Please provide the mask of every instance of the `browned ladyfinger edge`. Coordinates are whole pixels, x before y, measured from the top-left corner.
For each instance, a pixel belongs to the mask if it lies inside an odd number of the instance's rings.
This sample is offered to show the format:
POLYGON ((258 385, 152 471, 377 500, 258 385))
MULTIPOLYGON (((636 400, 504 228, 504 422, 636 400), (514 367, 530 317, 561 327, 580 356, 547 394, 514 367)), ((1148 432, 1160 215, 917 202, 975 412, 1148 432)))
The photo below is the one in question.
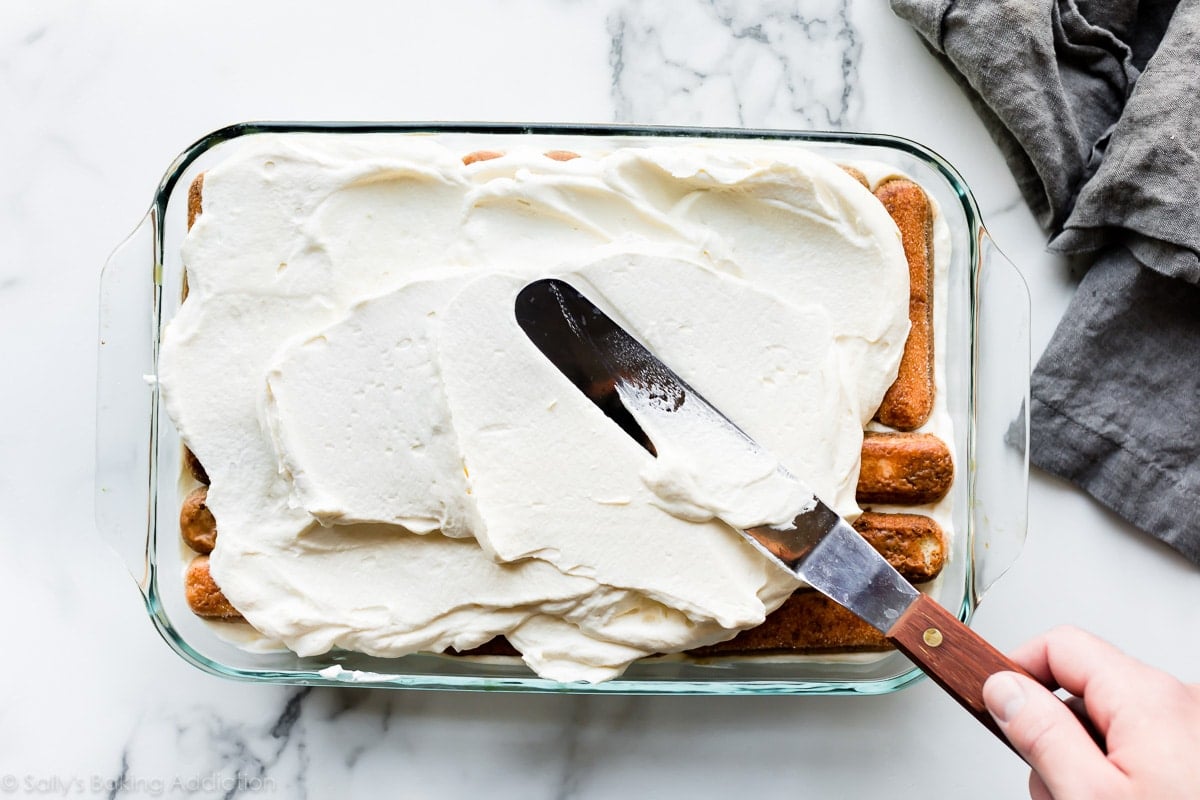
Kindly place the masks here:
POLYGON ((204 174, 200 173, 192 182, 189 187, 187 199, 187 226, 189 230, 194 225, 195 219, 199 216, 202 211, 202 190, 204 178, 204 174))
POLYGON ((868 432, 864 436, 856 498, 859 504, 881 503, 907 505, 921 505, 936 502, 945 496, 954 481, 954 466, 950 451, 944 442, 933 434, 917 433, 890 433, 868 432))
POLYGON ((928 419, 933 407, 935 387, 934 380, 932 205, 922 188, 908 179, 894 178, 886 181, 875 188, 874 193, 890 214, 900 231, 904 252, 909 265, 910 283, 909 314, 911 327, 904 349, 897 378, 885 395, 876 416, 881 423, 902 431, 911 431, 921 426, 928 419))
MULTIPOLYGON (((732 639, 690 652, 699 657, 769 654, 813 654, 885 650, 891 647, 877 630, 831 600, 812 590, 801 590, 786 601, 759 626, 740 633, 732 639)), ((936 577, 944 567, 947 547, 944 535, 936 521, 921 515, 865 512, 854 523, 854 528, 910 582, 921 583, 936 577)))
POLYGON ((564 150, 551 150, 543 154, 548 158, 558 161, 569 161, 580 157, 580 155, 572 151, 564 150))
MULTIPOLYGON (((181 537, 188 546, 202 553, 189 564, 185 576, 185 598, 193 613, 203 618, 232 621, 242 619, 242 615, 229 603, 210 575, 208 554, 216 540, 215 519, 211 524, 211 538, 204 533, 208 525, 204 518, 213 519, 206 505, 208 476, 202 464, 189 448, 183 447, 183 457, 187 471, 198 481, 205 485, 191 492, 183 503, 180 515, 181 537)), ((187 224, 189 231, 202 212, 202 193, 204 176, 201 172, 189 186, 187 205, 187 224)), ((183 277, 182 300, 187 298, 187 273, 185 268, 183 277)))
MULTIPOLYGON (((729 640, 687 651, 687 655, 698 658, 762 655, 815 655, 833 653, 879 651, 892 649, 885 638, 874 628, 820 593, 810 590, 801 590, 791 596, 759 626, 741 632, 729 640)), ((463 652, 447 651, 447 655, 482 656, 520 656, 519 652, 502 635, 480 646, 463 652)))
MULTIPOLYGON (((801 590, 791 596, 759 626, 741 632, 730 640, 687 651, 687 655, 697 658, 779 654, 788 655, 814 655, 832 653, 880 651, 892 648, 879 631, 820 593, 810 590, 801 590)), ((449 650, 445 654, 455 656, 498 656, 519 657, 519 653, 504 636, 499 636, 477 647, 461 652, 449 650)))
POLYGON ((192 612, 198 616, 211 619, 240 620, 242 616, 225 597, 210 574, 208 555, 200 555, 193 559, 187 569, 185 577, 185 597, 192 612))
POLYGON ((801 590, 791 596, 759 626, 741 632, 730 640, 689 651, 690 655, 701 658, 747 655, 792 654, 813 654, 888 650, 891 646, 879 631, 827 597, 813 590, 801 590))
POLYGON ((877 551, 910 583, 924 583, 936 577, 944 568, 948 550, 947 541, 940 525, 933 519, 924 515, 905 513, 885 513, 866 511, 854 521, 853 526, 873 548, 877 551))
POLYGON ((477 162, 490 160, 502 157, 504 153, 499 151, 487 150, 478 150, 467 154, 462 157, 462 164, 469 165, 477 162))
POLYGON ((208 485, 210 481, 206 471, 202 464, 191 450, 185 446, 183 449, 183 455, 184 465, 190 475, 197 481, 203 484, 208 485))
MULTIPOLYGON (((187 198, 187 227, 190 232, 196 220, 202 212, 202 190, 204 179, 204 172, 195 177, 189 187, 187 198)), ((188 293, 188 274, 185 266, 182 276, 181 295, 181 301, 186 300, 188 293)))
MULTIPOLYGON (((192 182, 189 187, 187 199, 187 226, 190 231, 196 219, 202 212, 202 190, 204 179, 204 173, 200 173, 192 182)), ((194 479, 205 485, 209 484, 209 479, 203 466, 194 454, 189 448, 184 447, 183 455, 185 466, 194 479)), ((181 296, 181 300, 185 300, 188 294, 187 273, 186 267, 184 270, 181 296)))
MULTIPOLYGON (((802 589, 791 597, 759 626, 742 632, 729 640, 689 651, 690 655, 701 658, 723 656, 778 654, 814 654, 887 650, 891 647, 877 630, 817 592, 802 589)), ((945 565, 947 546, 941 527, 931 518, 914 514, 865 512, 855 522, 853 527, 909 581, 920 584, 935 577, 945 565)), ((519 654, 504 637, 497 637, 483 645, 457 655, 515 656, 519 654)))
POLYGON ((838 166, 846 173, 853 178, 865 188, 870 190, 870 185, 866 175, 856 168, 851 166, 838 164, 838 166))
POLYGON ((185 544, 198 553, 207 555, 212 552, 215 545, 217 531, 215 519, 206 502, 208 486, 201 486, 191 491, 185 499, 180 512, 180 531, 185 544))

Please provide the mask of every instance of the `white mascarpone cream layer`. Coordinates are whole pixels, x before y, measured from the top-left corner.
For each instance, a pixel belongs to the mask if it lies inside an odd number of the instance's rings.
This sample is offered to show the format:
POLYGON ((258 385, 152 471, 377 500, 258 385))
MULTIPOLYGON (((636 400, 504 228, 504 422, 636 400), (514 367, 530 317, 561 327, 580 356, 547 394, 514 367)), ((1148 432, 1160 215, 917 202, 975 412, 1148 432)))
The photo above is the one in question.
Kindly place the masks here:
POLYGON ((625 147, 560 163, 523 144, 499 159, 463 166, 460 153, 429 137, 292 135, 255 137, 205 175, 203 211, 184 244, 191 293, 164 335, 159 375, 169 413, 212 480, 208 501, 219 524, 213 576, 252 626, 307 656, 338 646, 383 656, 474 645, 503 632, 538 673, 557 680, 604 680, 647 653, 677 651, 723 639, 762 620, 796 586, 729 527, 788 520, 807 500, 768 463, 741 460, 702 431, 655 431, 658 460, 640 447, 563 377, 526 338, 512 315, 515 295, 529 279, 560 275, 590 296, 842 514, 852 516, 862 430, 894 377, 907 331, 907 269, 895 227, 877 200, 833 164, 792 148, 734 144, 625 147))

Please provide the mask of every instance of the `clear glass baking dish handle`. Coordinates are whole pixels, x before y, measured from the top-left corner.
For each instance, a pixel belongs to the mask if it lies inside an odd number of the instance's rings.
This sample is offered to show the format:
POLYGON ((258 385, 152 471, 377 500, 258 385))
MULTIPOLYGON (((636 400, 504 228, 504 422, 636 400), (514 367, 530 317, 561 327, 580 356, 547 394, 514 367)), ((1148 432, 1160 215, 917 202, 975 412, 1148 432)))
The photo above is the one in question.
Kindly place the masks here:
POLYGON ((155 355, 157 339, 156 318, 160 291, 156 209, 151 210, 127 239, 111 254, 102 271, 100 285, 97 393, 95 514, 98 529, 125 563, 144 595, 148 588, 150 535, 153 512, 151 440, 155 424, 155 355))
POLYGON ((1027 528, 1028 496, 1028 422, 1030 363, 1030 296, 1025 280, 1015 265, 1002 254, 986 231, 980 227, 977 251, 979 260, 975 288, 975 349, 973 363, 975 438, 970 451, 974 463, 971 513, 974 533, 973 548, 973 589, 976 602, 1011 566, 1023 547, 1027 528))

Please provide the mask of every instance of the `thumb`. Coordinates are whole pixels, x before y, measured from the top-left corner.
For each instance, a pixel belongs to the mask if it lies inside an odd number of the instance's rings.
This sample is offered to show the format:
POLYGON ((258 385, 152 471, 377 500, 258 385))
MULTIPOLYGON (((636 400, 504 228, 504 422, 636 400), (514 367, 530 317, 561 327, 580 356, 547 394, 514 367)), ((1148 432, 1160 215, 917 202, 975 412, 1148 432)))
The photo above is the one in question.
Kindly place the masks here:
POLYGON ((1032 679, 1007 670, 990 676, 983 686, 983 696, 985 704, 1002 731, 1017 751, 1041 778, 1053 795, 1088 796, 1088 786, 1098 787, 1110 779, 1110 773, 1115 770, 1064 702, 1032 679))

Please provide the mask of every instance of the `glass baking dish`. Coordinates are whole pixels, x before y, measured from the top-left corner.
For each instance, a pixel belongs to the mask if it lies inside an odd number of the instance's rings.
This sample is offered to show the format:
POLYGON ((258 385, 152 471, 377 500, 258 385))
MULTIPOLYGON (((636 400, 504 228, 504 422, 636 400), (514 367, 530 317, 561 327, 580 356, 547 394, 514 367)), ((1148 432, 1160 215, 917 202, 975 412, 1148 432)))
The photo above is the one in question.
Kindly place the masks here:
POLYGON ((900 653, 836 656, 714 658, 663 657, 634 664, 621 679, 595 685, 558 683, 538 678, 516 659, 469 659, 423 654, 385 660, 342 650, 307 659, 288 653, 249 653, 188 610, 181 577, 189 556, 178 535, 178 513, 186 487, 181 480, 181 442, 163 408, 155 379, 160 333, 180 305, 184 278, 179 248, 186 231, 187 192, 193 179, 220 159, 237 140, 266 133, 388 134, 398 136, 436 136, 464 150, 503 149, 505 143, 534 136, 548 148, 635 146, 679 139, 762 140, 809 150, 836 161, 873 161, 885 163, 913 177, 939 203, 951 236, 946 344, 946 395, 954 425, 953 452, 959 476, 952 491, 954 534, 946 569, 930 591, 940 603, 968 622, 986 589, 1008 568, 1024 543, 1027 499, 1027 402, 1029 382, 1029 297, 1022 277, 988 237, 972 194, 955 169, 926 147, 900 138, 871 134, 622 126, 427 124, 273 123, 241 123, 209 134, 181 153, 167 169, 144 219, 104 265, 100 290, 96 505, 97 526, 130 569, 152 621, 167 643, 186 660, 207 672, 235 679, 273 683, 431 689, 640 694, 876 694, 898 690, 922 675, 900 653))

